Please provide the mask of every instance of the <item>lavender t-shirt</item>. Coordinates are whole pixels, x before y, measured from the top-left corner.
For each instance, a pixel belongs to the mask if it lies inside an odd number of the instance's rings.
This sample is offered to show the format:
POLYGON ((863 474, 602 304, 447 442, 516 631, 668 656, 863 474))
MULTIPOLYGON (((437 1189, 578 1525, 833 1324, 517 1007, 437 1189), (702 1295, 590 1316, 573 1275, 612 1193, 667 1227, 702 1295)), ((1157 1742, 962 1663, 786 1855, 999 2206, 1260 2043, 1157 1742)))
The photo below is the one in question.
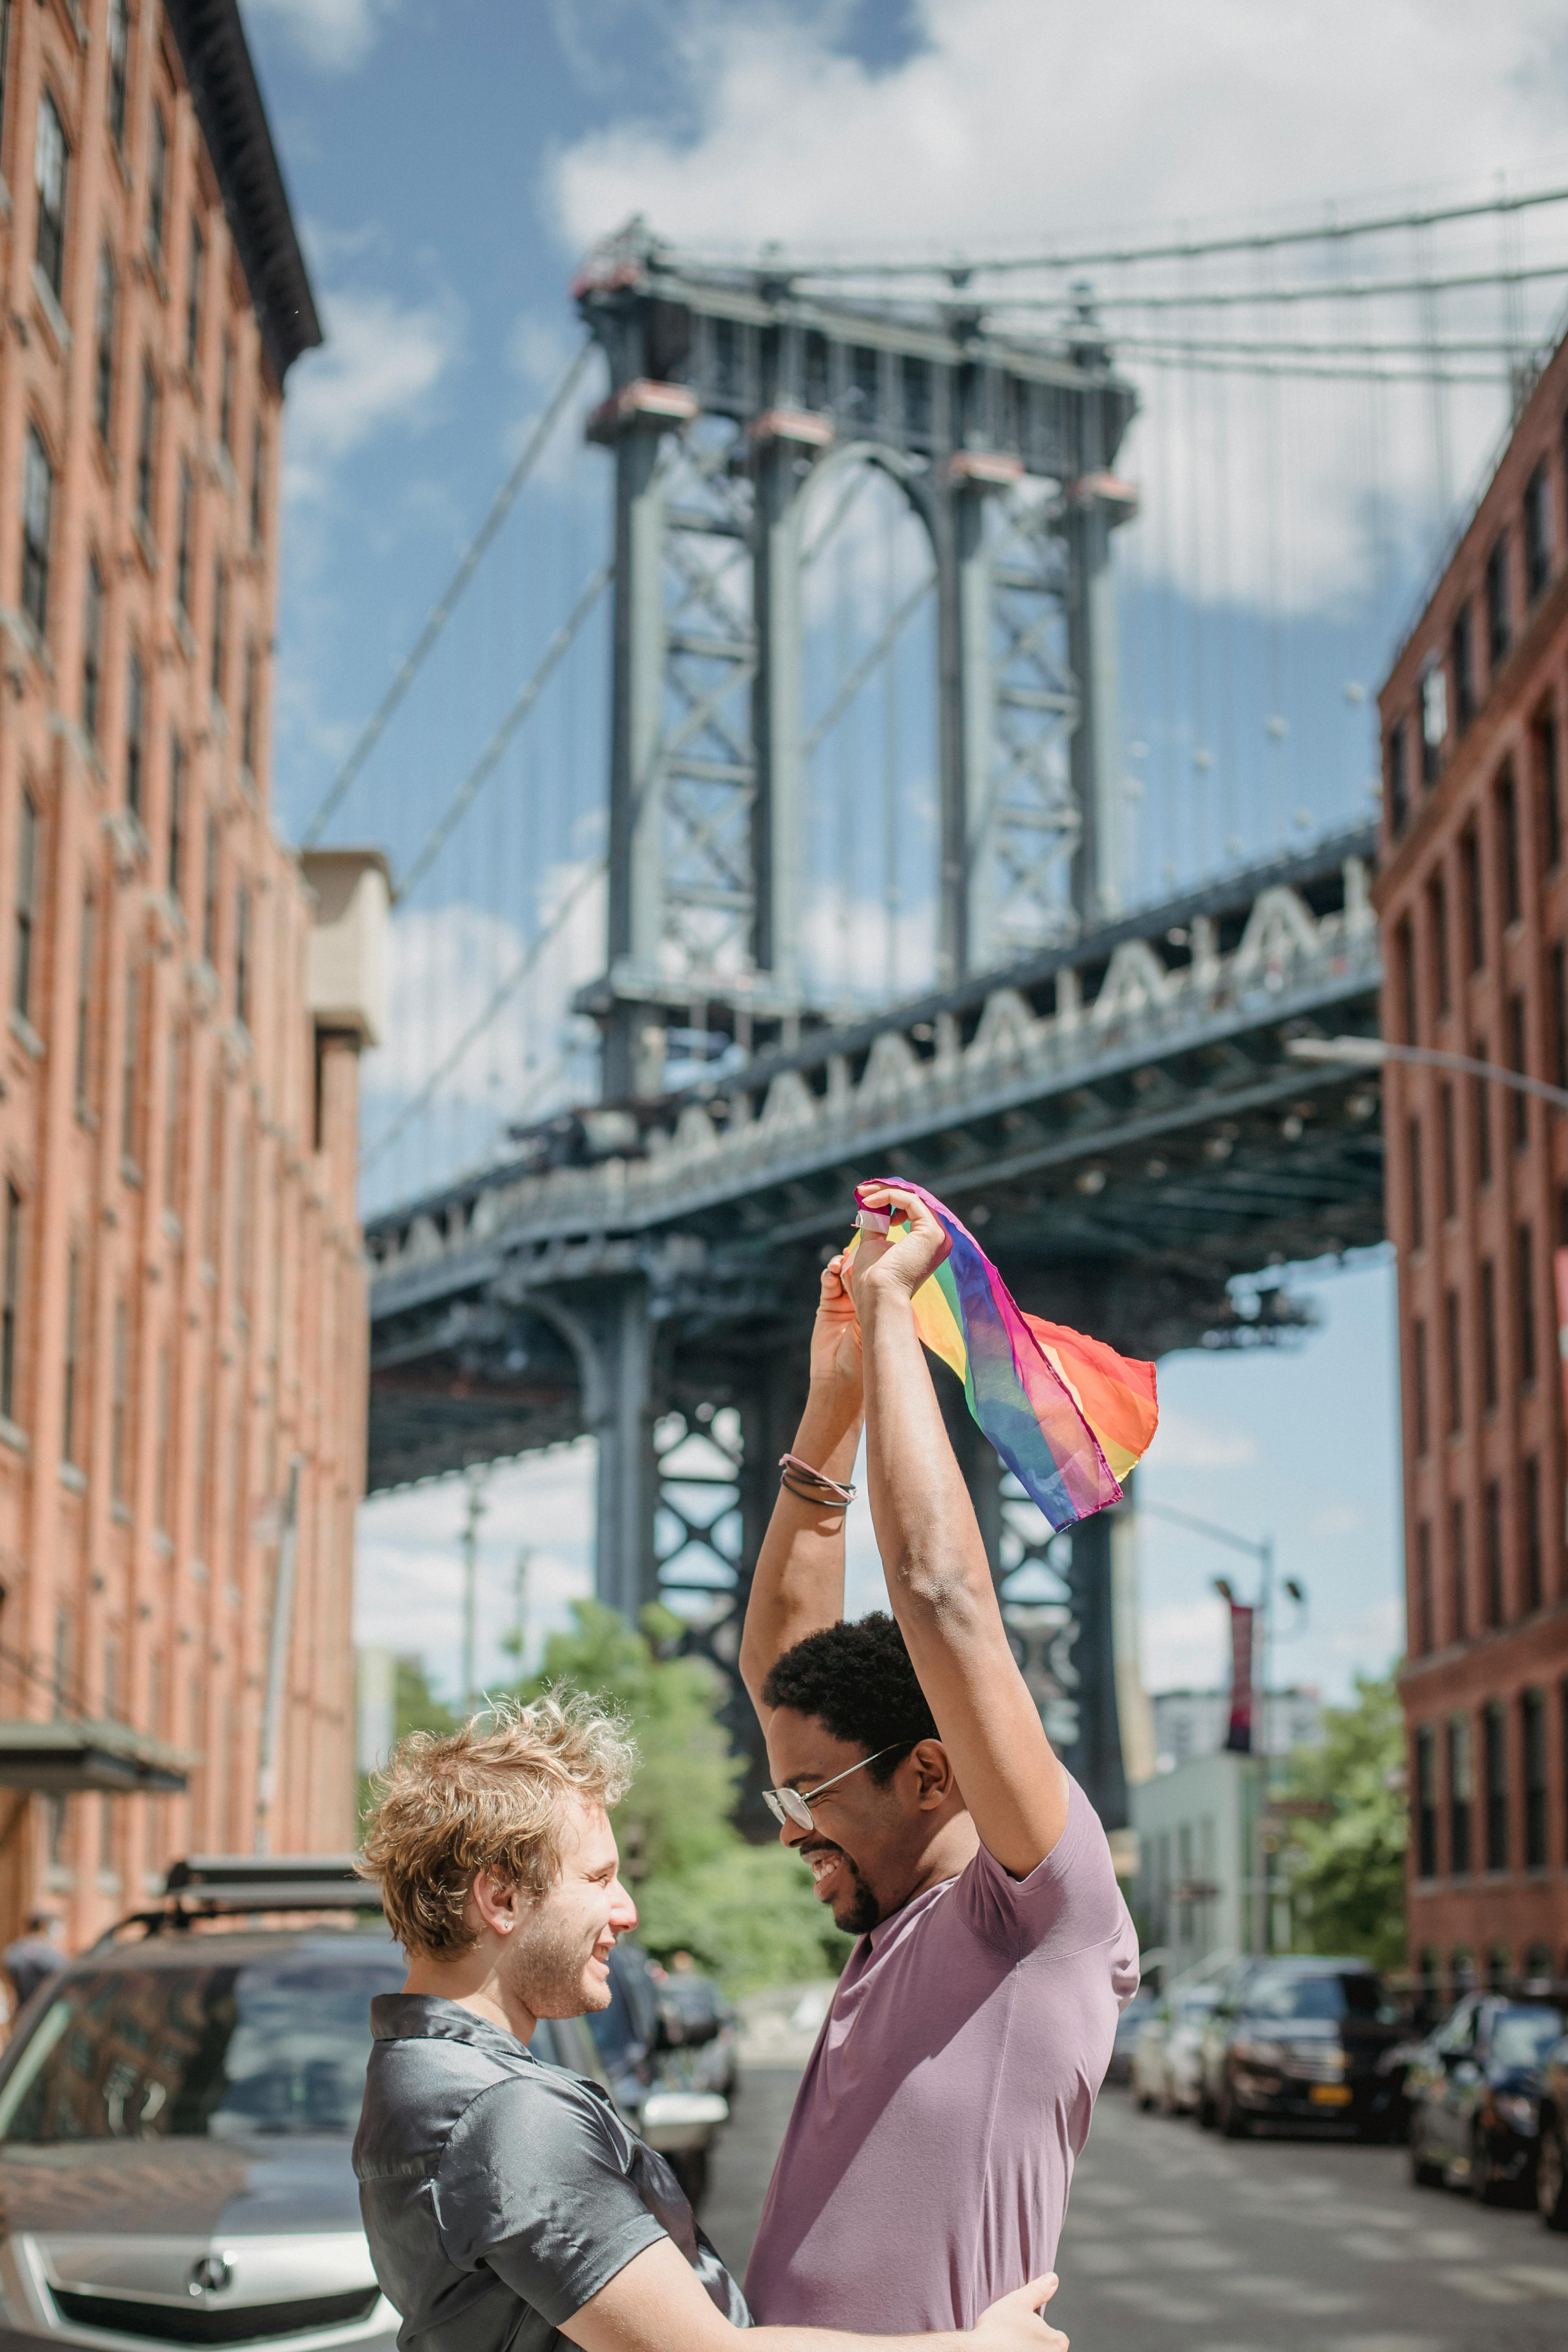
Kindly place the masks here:
POLYGON ((850 1958, 805 2074, 763 2211, 744 2289, 755 2321, 882 2334, 971 2327, 990 2302, 1052 2268, 1074 2166, 1110 2054, 1118 2014, 1138 1985, 1137 1945, 1100 1821, 1075 1781, 1059 1843, 1026 1879, 1014 1880, 984 1848, 956 1878, 931 1888, 861 1938, 850 1958))

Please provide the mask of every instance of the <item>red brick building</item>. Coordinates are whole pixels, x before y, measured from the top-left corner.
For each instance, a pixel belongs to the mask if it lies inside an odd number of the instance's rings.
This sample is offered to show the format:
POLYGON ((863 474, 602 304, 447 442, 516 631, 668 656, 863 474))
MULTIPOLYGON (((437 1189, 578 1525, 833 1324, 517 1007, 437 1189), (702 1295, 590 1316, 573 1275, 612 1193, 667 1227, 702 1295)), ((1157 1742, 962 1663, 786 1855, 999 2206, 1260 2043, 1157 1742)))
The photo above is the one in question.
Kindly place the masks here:
POLYGON ((0 23, 0 1941, 26 1905, 52 1891, 77 1942, 138 1902, 174 1853, 252 1846, 258 1824, 261 1730, 284 1495, 296 1459, 297 1580, 282 1690, 279 1787, 263 1828, 275 1849, 343 1846, 353 1828, 351 1579, 364 1430, 364 1305, 353 1194, 358 1046, 375 1022, 371 950, 385 886, 373 860, 324 860, 315 889, 268 829, 268 728, 282 381, 294 357, 321 335, 234 0, 8 0, 0 23))
MULTIPOLYGON (((1568 1123, 1537 1100, 1460 1074, 1389 1064, 1384 1093, 1389 1231, 1398 1247, 1408 1635, 1403 1689, 1411 1744, 1410 1959, 1443 1989, 1471 1979, 1568 1976, 1568 1569, 1564 1548, 1564 1404, 1552 1255, 1568 1237, 1568 1123)), ((1382 695, 1384 843, 1376 894, 1385 952, 1384 1034, 1568 1085, 1568 343, 1547 364, 1382 695)))

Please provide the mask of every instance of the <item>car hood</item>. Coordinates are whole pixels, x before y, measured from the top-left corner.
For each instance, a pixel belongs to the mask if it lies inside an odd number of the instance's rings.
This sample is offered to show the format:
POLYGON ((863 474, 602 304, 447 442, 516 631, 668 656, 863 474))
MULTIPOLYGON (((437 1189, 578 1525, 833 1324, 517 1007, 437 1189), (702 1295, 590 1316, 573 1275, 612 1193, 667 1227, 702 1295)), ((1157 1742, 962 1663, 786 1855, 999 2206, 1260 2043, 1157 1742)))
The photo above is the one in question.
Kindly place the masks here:
POLYGON ((0 2150, 0 2233, 78 2231, 192 2236, 276 2235, 355 2231, 362 2225, 349 2139, 289 2139, 216 2142, 203 2139, 122 2142, 99 2141, 32 2147, 13 2143, 0 2150))

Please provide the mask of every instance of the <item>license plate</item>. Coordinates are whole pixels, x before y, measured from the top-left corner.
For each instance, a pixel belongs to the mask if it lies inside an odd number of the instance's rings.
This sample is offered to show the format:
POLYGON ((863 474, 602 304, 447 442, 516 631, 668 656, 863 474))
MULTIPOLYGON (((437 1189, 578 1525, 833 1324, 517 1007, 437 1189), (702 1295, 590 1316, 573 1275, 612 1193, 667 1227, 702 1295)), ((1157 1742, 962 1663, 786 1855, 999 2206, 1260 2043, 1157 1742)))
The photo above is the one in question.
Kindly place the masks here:
POLYGON ((1352 2103, 1353 2093, 1349 2086, 1342 2084, 1320 2084, 1310 2086, 1309 2100, 1310 2104, 1327 2106, 1342 2106, 1352 2103))

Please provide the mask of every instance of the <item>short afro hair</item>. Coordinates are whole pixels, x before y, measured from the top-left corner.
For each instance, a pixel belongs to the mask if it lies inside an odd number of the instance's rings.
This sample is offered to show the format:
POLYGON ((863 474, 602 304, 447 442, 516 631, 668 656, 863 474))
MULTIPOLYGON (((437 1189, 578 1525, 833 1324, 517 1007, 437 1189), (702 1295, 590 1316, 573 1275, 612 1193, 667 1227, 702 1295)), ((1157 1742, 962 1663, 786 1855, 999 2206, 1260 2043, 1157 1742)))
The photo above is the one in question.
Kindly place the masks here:
POLYGON ((883 1786, 918 1741, 941 1738, 899 1627, 886 1612, 877 1612, 858 1622, 839 1622, 808 1635, 781 1654, 764 1679, 762 1696, 767 1707, 785 1707, 820 1720, 836 1738, 864 1748, 869 1757, 887 1750, 870 1769, 870 1779, 883 1786))

